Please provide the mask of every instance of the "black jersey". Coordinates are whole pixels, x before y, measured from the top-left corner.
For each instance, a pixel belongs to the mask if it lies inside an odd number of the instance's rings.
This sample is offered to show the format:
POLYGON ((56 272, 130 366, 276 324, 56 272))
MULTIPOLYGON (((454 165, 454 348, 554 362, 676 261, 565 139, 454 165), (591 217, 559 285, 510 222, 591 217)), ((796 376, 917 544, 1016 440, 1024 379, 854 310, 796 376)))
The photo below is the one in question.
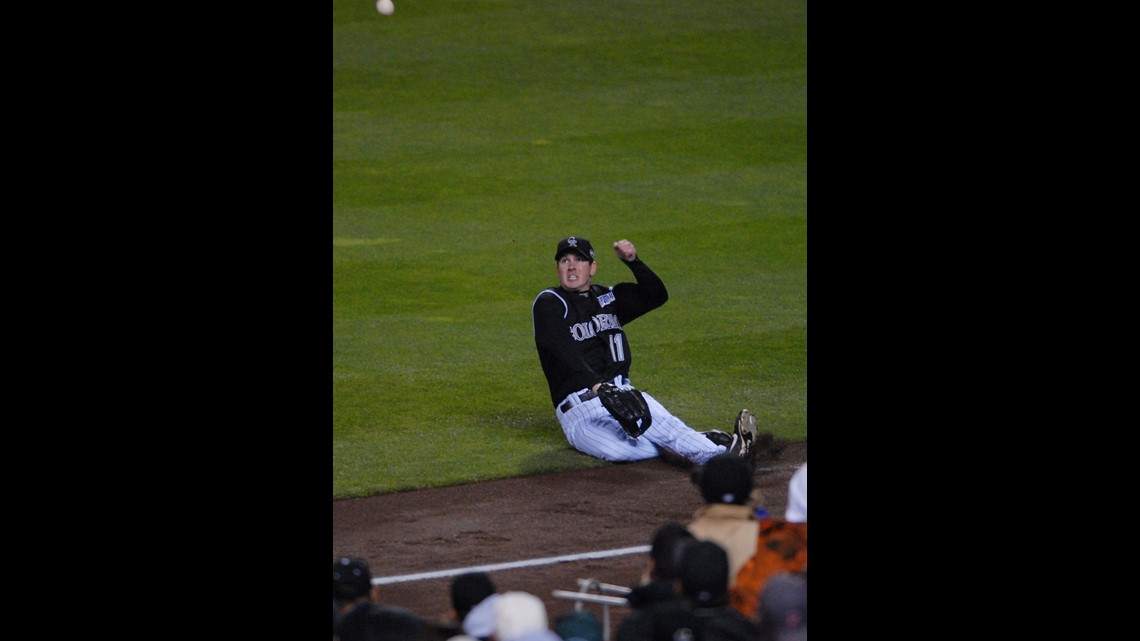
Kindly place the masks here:
POLYGON ((553 405, 558 406, 569 394, 621 375, 628 377, 632 360, 632 354, 623 326, 665 303, 668 297, 667 290, 658 276, 639 259, 625 263, 633 273, 637 283, 624 282, 611 286, 593 284, 587 292, 571 292, 558 287, 549 288, 539 293, 532 305, 532 314, 535 340, 541 365, 547 380, 553 405))

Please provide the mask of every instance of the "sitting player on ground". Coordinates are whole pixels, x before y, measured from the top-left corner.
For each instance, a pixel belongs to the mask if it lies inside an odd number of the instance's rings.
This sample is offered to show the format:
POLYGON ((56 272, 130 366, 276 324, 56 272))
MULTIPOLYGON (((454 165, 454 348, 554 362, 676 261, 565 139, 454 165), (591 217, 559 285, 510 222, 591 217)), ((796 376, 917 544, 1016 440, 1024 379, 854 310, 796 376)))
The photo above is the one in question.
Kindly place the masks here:
POLYGON ((675 463, 699 465, 726 451, 746 458, 754 454, 757 430, 755 417, 746 409, 738 413, 732 435, 719 431, 698 432, 670 412, 650 394, 634 390, 629 377, 633 353, 624 329, 629 323, 664 304, 669 297, 662 281, 638 256, 635 246, 627 239, 613 243, 614 252, 631 271, 636 281, 607 286, 592 283, 598 267, 590 240, 573 236, 558 242, 555 257, 559 285, 542 290, 532 304, 533 330, 540 363, 546 378, 556 416, 570 445, 579 451, 609 461, 635 461, 661 456, 675 463))

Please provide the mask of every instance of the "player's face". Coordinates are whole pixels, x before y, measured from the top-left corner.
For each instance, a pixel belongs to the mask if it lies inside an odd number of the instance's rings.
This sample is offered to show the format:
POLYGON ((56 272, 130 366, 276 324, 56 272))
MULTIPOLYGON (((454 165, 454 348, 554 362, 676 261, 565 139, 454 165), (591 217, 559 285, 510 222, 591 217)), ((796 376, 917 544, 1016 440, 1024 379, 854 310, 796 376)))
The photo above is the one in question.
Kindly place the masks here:
POLYGON ((595 262, 588 261, 576 253, 570 252, 560 257, 557 263, 557 270, 562 288, 571 291, 584 291, 589 287, 597 267, 595 262))

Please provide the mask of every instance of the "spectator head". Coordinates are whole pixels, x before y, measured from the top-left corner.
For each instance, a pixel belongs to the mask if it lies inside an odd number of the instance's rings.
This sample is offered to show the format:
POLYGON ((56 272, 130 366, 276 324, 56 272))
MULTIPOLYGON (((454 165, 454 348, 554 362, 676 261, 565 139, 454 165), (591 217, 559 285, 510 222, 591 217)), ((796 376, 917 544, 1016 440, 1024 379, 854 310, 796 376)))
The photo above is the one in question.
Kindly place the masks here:
POLYGON ((761 591, 758 617, 764 637, 781 641, 791 641, 797 639, 806 639, 807 617, 807 589, 805 573, 780 572, 769 577, 761 591))
POLYGON ((450 594, 452 605, 459 621, 463 621, 475 606, 496 592, 496 588, 488 574, 481 572, 469 572, 458 576, 454 579, 450 587, 450 594))
POLYGON ((545 605, 537 596, 526 592, 514 591, 500 594, 494 603, 495 620, 494 638, 498 641, 553 641, 558 639, 557 634, 550 630, 545 605))
POLYGON ((750 500, 754 484, 752 465, 748 460, 739 456, 727 453, 718 455, 693 470, 691 478, 698 487, 705 502, 710 504, 717 503, 743 505, 750 500))
POLYGON ((362 558, 347 557, 341 557, 334 561, 333 570, 333 581, 334 603, 342 605, 370 595, 373 587, 371 581, 372 577, 369 565, 362 558))
POLYGON ((676 579, 678 575, 678 570, 680 555, 684 545, 695 540, 694 536, 683 524, 674 521, 665 523, 656 532, 651 543, 650 557, 653 564, 651 575, 656 579, 676 579))
POLYGON ((681 583, 682 594, 697 607, 707 607, 721 605, 727 602, 727 594, 729 586, 729 567, 727 554, 721 546, 711 541, 696 541, 685 546, 682 554, 678 577, 681 583))
POLYGON ((601 623, 593 613, 587 610, 579 610, 561 616, 555 621, 554 631, 565 641, 603 641, 603 631, 601 623))
POLYGON ((422 619, 410 611, 399 607, 385 606, 371 602, 366 602, 357 606, 344 616, 338 629, 339 641, 417 641, 422 638, 426 631, 426 625, 422 619))

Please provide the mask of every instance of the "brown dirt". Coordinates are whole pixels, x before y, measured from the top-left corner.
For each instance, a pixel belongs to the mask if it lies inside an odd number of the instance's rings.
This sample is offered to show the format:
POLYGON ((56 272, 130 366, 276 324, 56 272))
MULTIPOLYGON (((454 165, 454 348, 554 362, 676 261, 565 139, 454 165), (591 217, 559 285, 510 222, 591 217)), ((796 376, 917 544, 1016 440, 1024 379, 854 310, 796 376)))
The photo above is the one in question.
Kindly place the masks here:
MULTIPOLYGON (((333 555, 358 556, 368 561, 377 579, 648 545, 657 527, 670 520, 687 523, 703 502, 687 470, 658 459, 591 469, 337 501, 333 503, 333 555)), ((638 582, 648 557, 643 553, 488 572, 500 591, 522 590, 544 599, 550 621, 574 609, 574 602, 551 596, 551 590, 579 590, 578 579, 592 578, 604 583, 631 586, 638 582)), ((440 635, 445 635, 450 605, 449 588, 452 576, 381 584, 381 602, 412 610, 439 627, 440 635)), ((788 481, 797 466, 806 460, 806 442, 777 442, 757 459, 755 481, 763 496, 762 504, 773 516, 782 516, 786 505, 788 481)), ((611 629, 624 617, 625 608, 610 607, 611 629)), ((585 607, 601 617, 602 606, 588 603, 585 607)))

